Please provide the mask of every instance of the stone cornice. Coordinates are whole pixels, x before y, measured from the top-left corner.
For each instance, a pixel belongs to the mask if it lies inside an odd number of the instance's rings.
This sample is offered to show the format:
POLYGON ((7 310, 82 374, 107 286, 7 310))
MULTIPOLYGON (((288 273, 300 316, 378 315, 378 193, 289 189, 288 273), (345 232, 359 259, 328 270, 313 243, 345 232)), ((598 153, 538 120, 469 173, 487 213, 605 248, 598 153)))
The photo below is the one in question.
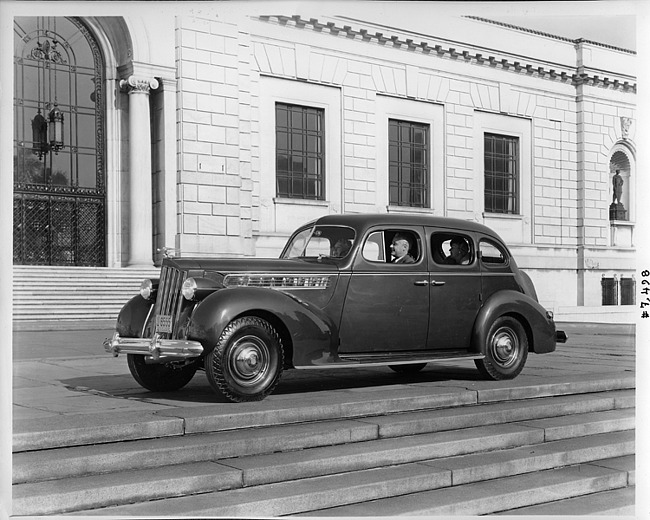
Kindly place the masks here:
POLYGON ((584 43, 631 54, 636 55, 635 51, 602 43, 582 38, 578 39, 572 39, 544 32, 506 23, 475 16, 465 16, 465 18, 471 19, 516 30, 546 37, 575 44, 584 43))
MULTIPOLYGON (((266 15, 257 17, 260 21, 312 31, 327 33, 333 36, 375 44, 434 57, 484 66, 548 80, 566 83, 575 86, 584 85, 635 93, 638 85, 628 77, 612 77, 590 73, 586 70, 540 62, 536 63, 520 61, 514 57, 494 52, 485 54, 474 49, 461 49, 460 45, 440 44, 424 41, 417 42, 413 39, 398 35, 373 32, 363 28, 354 28, 350 25, 344 25, 330 21, 322 22, 315 18, 305 19, 298 15, 291 16, 277 15, 266 15)), ((565 40, 574 43, 580 43, 586 40, 565 40)))

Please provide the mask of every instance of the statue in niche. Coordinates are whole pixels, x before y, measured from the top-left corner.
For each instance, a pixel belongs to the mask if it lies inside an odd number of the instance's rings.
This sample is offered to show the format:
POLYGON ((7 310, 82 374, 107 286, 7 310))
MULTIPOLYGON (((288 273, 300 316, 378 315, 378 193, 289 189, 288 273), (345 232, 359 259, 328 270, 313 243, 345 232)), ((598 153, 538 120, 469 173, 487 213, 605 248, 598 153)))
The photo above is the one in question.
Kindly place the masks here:
POLYGON ((624 182, 623 178, 620 174, 620 170, 617 169, 614 176, 612 180, 613 190, 613 198, 612 203, 617 203, 615 202, 621 203, 622 189, 624 182))
POLYGON ((620 174, 620 170, 617 169, 612 179, 613 195, 612 202, 610 206, 610 220, 626 220, 626 214, 627 212, 621 200, 624 182, 623 178, 620 174))

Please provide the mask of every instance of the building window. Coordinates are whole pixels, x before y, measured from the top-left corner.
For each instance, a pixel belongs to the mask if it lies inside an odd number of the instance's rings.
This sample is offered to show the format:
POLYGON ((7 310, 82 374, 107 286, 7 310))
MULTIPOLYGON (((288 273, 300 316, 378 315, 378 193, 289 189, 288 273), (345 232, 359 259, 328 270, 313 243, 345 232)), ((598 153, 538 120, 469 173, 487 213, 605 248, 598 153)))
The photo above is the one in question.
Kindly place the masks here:
POLYGON ((519 138, 496 134, 484 133, 484 197, 485 211, 489 213, 514 214, 519 214, 519 138))
POLYGON ((616 277, 607 277, 603 276, 601 280, 602 296, 602 305, 618 305, 618 286, 616 277))
POLYGON ((620 281, 621 305, 635 305, 635 282, 634 278, 630 277, 621 277, 620 281))
POLYGON ((429 164, 430 146, 429 125, 389 119, 389 205, 417 207, 429 207, 429 164))
POLYGON ((324 110, 316 108, 280 103, 276 103, 276 192, 278 197, 320 200, 324 200, 325 153, 324 132, 324 110))

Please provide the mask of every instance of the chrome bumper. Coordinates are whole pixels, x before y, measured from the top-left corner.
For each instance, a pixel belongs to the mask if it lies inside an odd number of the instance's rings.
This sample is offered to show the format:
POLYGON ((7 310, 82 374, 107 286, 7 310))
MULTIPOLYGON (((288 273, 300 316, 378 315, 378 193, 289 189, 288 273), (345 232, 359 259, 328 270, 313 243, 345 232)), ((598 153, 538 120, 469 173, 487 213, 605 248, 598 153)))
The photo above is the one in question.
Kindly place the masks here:
POLYGON ((153 360, 162 362, 178 359, 194 358, 199 356, 203 353, 203 348, 200 342, 195 341, 171 339, 161 339, 158 333, 151 338, 132 338, 120 337, 116 331, 112 337, 104 340, 103 346, 106 351, 116 357, 121 353, 130 354, 136 354, 150 356, 153 360))

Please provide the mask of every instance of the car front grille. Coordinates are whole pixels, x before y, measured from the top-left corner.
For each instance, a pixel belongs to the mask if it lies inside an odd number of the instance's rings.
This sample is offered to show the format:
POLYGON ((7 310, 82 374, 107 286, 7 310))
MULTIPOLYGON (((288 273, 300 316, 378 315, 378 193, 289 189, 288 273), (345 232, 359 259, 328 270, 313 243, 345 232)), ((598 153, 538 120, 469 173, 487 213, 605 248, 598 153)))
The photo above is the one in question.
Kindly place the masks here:
POLYGON ((162 265, 158 289, 154 311, 154 331, 157 331, 163 339, 175 338, 178 330, 179 320, 183 299, 181 291, 181 287, 187 276, 187 272, 173 267, 162 265), (162 317, 166 317, 167 320, 171 319, 172 332, 160 332, 158 324, 162 317))

